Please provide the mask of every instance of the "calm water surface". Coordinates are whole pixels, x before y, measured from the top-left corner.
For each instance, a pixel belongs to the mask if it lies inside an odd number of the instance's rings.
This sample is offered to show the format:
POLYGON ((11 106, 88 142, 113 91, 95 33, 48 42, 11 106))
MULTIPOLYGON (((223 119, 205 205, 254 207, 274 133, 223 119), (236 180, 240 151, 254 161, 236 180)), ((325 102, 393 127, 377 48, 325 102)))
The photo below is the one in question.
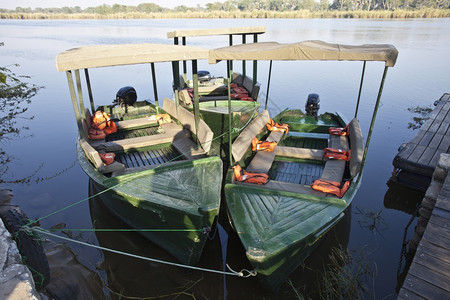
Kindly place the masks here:
MULTIPOLYGON (((75 154, 76 126, 64 73, 57 73, 54 60, 57 54, 67 49, 85 45, 119 43, 171 43, 165 33, 176 29, 265 25, 268 31, 258 41, 292 42, 313 39, 346 44, 387 43, 395 45, 400 53, 396 66, 389 71, 360 189, 355 198, 347 218, 338 224, 304 266, 291 275, 292 285, 307 296, 317 297, 317 286, 324 264, 330 264, 328 257, 335 247, 347 248, 353 256, 353 263, 346 267, 356 274, 359 266, 367 267, 360 277, 367 291, 366 298, 391 299, 396 298, 397 276, 404 230, 411 217, 406 207, 397 203, 415 199, 415 195, 389 188, 386 183, 391 176, 393 159, 400 144, 411 139, 415 133, 407 127, 413 116, 406 108, 418 106, 429 106, 445 92, 449 92, 450 48, 450 19, 400 20, 128 20, 0 21, 0 40, 6 44, 1 48, 0 65, 9 67, 18 74, 32 75, 32 83, 45 86, 33 100, 26 115, 34 120, 18 120, 18 124, 29 127, 20 140, 14 140, 1 145, 15 158, 5 180, 27 176, 38 170, 35 178, 46 179, 26 185, 3 185, 14 191, 14 201, 32 218, 39 218, 86 198, 92 193, 88 178, 77 164, 75 154)), ((213 299, 224 297, 224 284, 221 276, 132 259, 68 242, 64 244, 76 257, 76 268, 68 264, 66 258, 59 256, 51 257, 52 272, 56 273, 52 289, 62 298, 119 298, 119 293, 126 296, 151 297, 164 295, 213 299)), ((338 63, 316 62, 275 62, 270 92, 271 114, 287 107, 303 107, 308 93, 320 93, 322 112, 336 110, 344 113, 349 119, 353 116, 362 64, 351 62, 338 63)), ((96 103, 109 104, 120 87, 133 84, 140 99, 153 99, 148 65, 92 70, 90 74, 96 103)), ((44 229, 62 223, 71 230, 96 227, 125 228, 94 198, 43 219, 40 224, 44 229)), ((164 251, 132 233, 67 233, 73 239, 145 256, 173 260, 164 251)), ((244 279, 227 277, 226 288, 229 299, 250 298, 295 298, 296 294, 289 284, 285 284, 276 296, 262 291, 256 278, 244 279)), ((383 68, 382 64, 369 64, 359 116, 364 135, 367 131, 383 68)), ((238 239, 230 232, 227 261, 233 269, 250 268, 238 239)), ((200 265, 221 270, 222 263, 219 243, 217 238, 207 245, 200 265)), ((171 96, 171 65, 161 64, 157 66, 160 98, 171 96)), ((188 39, 188 44, 211 48, 223 46, 228 42, 226 37, 188 39)), ((268 64, 261 62, 258 77, 265 98, 268 64)), ((221 64, 210 66, 205 62, 200 62, 200 69, 207 69, 217 76, 224 74, 226 68, 221 64)), ((412 235, 412 225, 406 237, 412 235)))

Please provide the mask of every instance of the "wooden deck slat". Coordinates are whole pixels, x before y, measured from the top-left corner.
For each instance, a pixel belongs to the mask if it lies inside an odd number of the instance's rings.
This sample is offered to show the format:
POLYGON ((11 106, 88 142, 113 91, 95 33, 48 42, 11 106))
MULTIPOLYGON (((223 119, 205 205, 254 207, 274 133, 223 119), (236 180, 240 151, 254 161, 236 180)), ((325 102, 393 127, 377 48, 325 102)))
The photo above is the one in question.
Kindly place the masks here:
POLYGON ((396 156, 392 164, 397 168, 413 173, 431 177, 432 173, 438 162, 441 153, 449 153, 450 149, 450 134, 449 129, 450 125, 450 94, 444 94, 441 98, 438 104, 429 115, 429 119, 423 124, 416 134, 396 156))

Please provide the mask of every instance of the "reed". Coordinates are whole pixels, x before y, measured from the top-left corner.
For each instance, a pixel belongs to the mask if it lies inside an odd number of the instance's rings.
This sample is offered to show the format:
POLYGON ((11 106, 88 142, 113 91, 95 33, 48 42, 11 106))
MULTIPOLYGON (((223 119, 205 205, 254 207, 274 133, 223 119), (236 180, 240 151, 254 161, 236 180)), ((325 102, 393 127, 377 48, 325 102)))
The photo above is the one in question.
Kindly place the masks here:
POLYGON ((162 12, 155 13, 131 12, 108 14, 75 13, 73 14, 51 13, 34 13, 12 12, 0 12, 0 19, 180 19, 201 18, 205 19, 232 18, 259 18, 263 19, 270 18, 335 18, 376 19, 415 18, 446 18, 450 17, 450 9, 432 9, 428 8, 417 10, 400 10, 390 11, 386 10, 368 11, 337 11, 333 10, 321 11, 297 10, 280 12, 280 11, 259 10, 249 11, 210 11, 162 12))

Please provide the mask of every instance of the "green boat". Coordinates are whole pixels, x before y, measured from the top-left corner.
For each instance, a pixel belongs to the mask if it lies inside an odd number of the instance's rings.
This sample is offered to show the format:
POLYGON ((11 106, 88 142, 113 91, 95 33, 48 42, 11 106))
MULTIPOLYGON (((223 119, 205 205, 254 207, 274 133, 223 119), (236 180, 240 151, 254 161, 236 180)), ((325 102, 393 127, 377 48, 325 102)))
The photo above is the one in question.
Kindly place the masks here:
POLYGON ((342 218, 345 210, 351 203, 359 188, 370 139, 380 101, 387 70, 395 65, 398 53, 393 45, 373 45, 351 46, 325 43, 320 41, 308 41, 294 44, 264 43, 240 45, 210 50, 210 64, 222 60, 268 60, 272 70, 272 60, 363 61, 363 69, 359 94, 353 120, 349 122, 338 113, 318 114, 319 98, 317 94, 310 94, 305 113, 298 109, 286 110, 273 117, 273 124, 267 110, 262 111, 240 134, 234 141, 230 141, 230 159, 233 163, 226 177, 225 193, 227 210, 232 226, 236 231, 246 251, 246 256, 257 272, 263 287, 276 291, 291 273, 303 262, 319 243, 322 236, 342 218), (367 61, 384 61, 385 66, 365 145, 357 117, 363 80, 367 61), (252 141, 257 147, 273 149, 271 151, 252 151, 252 141), (257 145, 258 141, 268 142, 257 145))
MULTIPOLYGON (((170 99, 164 98, 162 107, 159 105, 154 64, 162 62, 192 61, 193 79, 197 76, 197 60, 208 58, 208 50, 196 47, 153 44, 123 44, 111 45, 88 46, 68 50, 59 54, 56 59, 57 70, 66 72, 71 97, 79 132, 77 147, 77 156, 80 165, 96 187, 100 191, 107 207, 130 226, 137 229, 147 238, 169 252, 181 263, 193 265, 198 263, 210 230, 219 212, 223 168, 221 158, 209 155, 213 138, 213 133, 207 124, 199 118, 199 113, 196 108, 194 115, 170 99), (88 69, 138 64, 148 64, 152 72, 155 104, 138 100, 134 89, 130 87, 120 88, 115 104, 95 106, 88 69), (95 125, 94 121, 98 111, 101 116, 109 115, 110 120, 95 125), (116 127, 116 132, 112 132, 101 138, 106 129, 116 127), (89 104, 84 102, 83 91, 89 94, 89 104), (100 124, 106 124, 105 129, 100 130, 100 124), (80 73, 85 73, 83 82, 80 73)), ((194 102, 198 103, 198 88, 194 86, 194 102)))
MULTIPOLYGON (((226 77, 212 77, 208 71, 199 71, 198 81, 199 107, 201 118, 208 124, 215 135, 222 137, 212 144, 212 153, 221 155, 223 159, 227 158, 228 123, 231 115, 232 126, 236 129, 232 131, 231 137, 235 138, 239 130, 247 125, 251 119, 256 116, 260 108, 259 96, 260 85, 257 81, 257 62, 253 60, 252 65, 253 78, 247 75, 247 64, 244 60, 241 67, 242 73, 233 72, 233 63, 228 63, 226 67, 226 77), (227 81, 232 81, 229 90, 227 81), (230 96, 230 106, 228 100, 230 96)), ((258 35, 265 33, 265 26, 251 26, 249 27, 218 28, 178 30, 167 32, 167 37, 172 38, 175 44, 187 45, 186 39, 216 36, 227 36, 230 47, 235 42, 247 43, 247 37, 253 37, 253 43, 258 42, 258 35), (241 37, 241 41, 233 40, 234 36, 241 37)), ((179 100, 180 105, 191 111, 193 110, 193 80, 188 78, 186 73, 187 67, 183 62, 182 74, 180 76, 179 65, 175 63, 174 78, 174 88, 175 98, 179 100)))

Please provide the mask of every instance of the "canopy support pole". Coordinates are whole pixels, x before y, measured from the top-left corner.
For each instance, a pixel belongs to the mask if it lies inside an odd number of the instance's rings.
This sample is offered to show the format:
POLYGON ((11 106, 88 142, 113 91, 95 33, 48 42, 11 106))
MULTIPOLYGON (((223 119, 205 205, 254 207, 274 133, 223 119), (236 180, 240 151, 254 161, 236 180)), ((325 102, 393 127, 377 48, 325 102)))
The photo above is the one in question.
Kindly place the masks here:
MULTIPOLYGON (((242 62, 242 71, 244 78, 246 75, 246 62, 244 59, 242 62)), ((246 36, 244 33, 242 36, 242 44, 246 44, 246 36)))
MULTIPOLYGON (((232 61, 228 61, 228 65, 227 76, 229 78, 231 78, 232 74, 231 69, 232 71, 233 66, 233 62, 232 61)), ((229 46, 232 46, 233 44, 233 36, 231 33, 229 36, 229 46)))
MULTIPOLYGON (((232 163, 232 120, 231 101, 231 85, 230 87, 231 80, 231 76, 233 75, 229 75, 227 82, 228 103, 228 121, 229 129, 228 133, 229 151, 229 160, 230 166, 232 163)), ((230 69, 231 63, 231 61, 227 61, 228 67, 227 69, 230 69)))
MULTIPOLYGON (((183 74, 184 80, 186 83, 187 79, 187 61, 184 60, 183 63, 183 74)), ((182 37, 182 45, 185 46, 186 46, 186 37, 182 37)))
POLYGON ((363 67, 361 77, 359 90, 357 102, 355 112, 355 116, 353 117, 357 118, 357 113, 358 115, 360 101, 362 89, 365 74, 366 62, 365 60, 363 63, 363 67))
POLYGON ((80 112, 79 108, 73 80, 72 71, 66 71, 66 75, 67 77, 70 94, 77 124, 79 133, 83 138, 87 138, 85 135, 82 125, 80 112))
POLYGON ((85 120, 85 114, 84 103, 83 98, 81 81, 79 69, 78 69, 76 70, 75 71, 75 75, 77 87, 78 96, 79 102, 80 114, 81 118, 84 118, 85 120))
POLYGON ((179 62, 177 61, 173 61, 172 64, 172 68, 174 84, 173 89, 174 89, 176 106, 178 109, 179 101, 179 92, 178 94, 179 88, 179 81, 180 83, 179 76, 179 62))
POLYGON ((267 110, 268 104, 269 94, 269 90, 271 78, 272 66, 272 62, 274 61, 270 60, 269 69, 268 79, 266 95, 265 108, 265 110, 267 110))
POLYGON ((91 109, 92 113, 96 112, 95 111, 95 107, 93 97, 92 91, 88 69, 84 69, 85 73, 85 77, 88 91, 88 93, 90 101, 91 109))
POLYGON ((159 112, 159 102, 157 88, 156 77, 155 66, 155 65, 152 61, 151 65, 151 69, 152 79, 155 102, 155 106, 158 114, 159 112))
POLYGON ((385 66, 382 78, 379 89, 376 103, 374 109, 370 126, 369 131, 366 142, 361 165, 357 181, 359 181, 362 175, 362 172, 365 165, 365 162, 369 145, 375 121, 379 106, 382 93, 385 80, 387 74, 388 66, 385 66))
MULTIPOLYGON (((257 82, 257 60, 254 60, 253 63, 253 84, 254 86, 257 82)), ((253 42, 256 43, 258 42, 258 34, 255 33, 253 36, 253 42)))
POLYGON ((199 145, 198 132, 200 114, 199 109, 199 104, 198 85, 197 64, 197 60, 192 60, 192 66, 193 80, 194 106, 195 127, 195 131, 198 145, 199 145))

